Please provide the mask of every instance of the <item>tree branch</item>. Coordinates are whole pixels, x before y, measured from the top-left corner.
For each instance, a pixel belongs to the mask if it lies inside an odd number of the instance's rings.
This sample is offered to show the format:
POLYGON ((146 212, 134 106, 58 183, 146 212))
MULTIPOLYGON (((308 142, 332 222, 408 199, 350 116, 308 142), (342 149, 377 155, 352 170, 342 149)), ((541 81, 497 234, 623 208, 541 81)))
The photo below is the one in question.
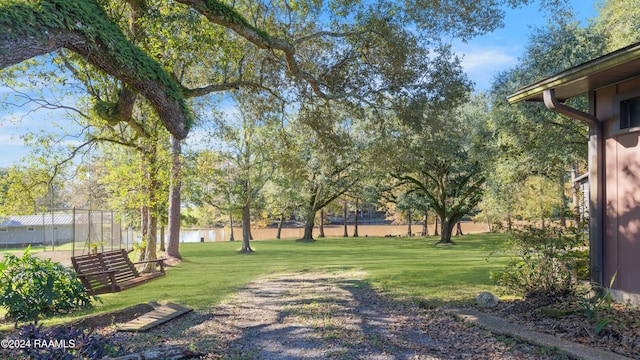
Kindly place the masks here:
POLYGON ((239 81, 230 82, 226 82, 221 84, 213 84, 198 88, 190 89, 191 88, 182 87, 182 93, 185 98, 190 98, 202 96, 215 92, 227 91, 232 90, 237 90, 243 87, 253 88, 265 90, 273 93, 271 89, 261 84, 256 82, 246 81, 239 80, 239 81))
MULTIPOLYGON (((290 44, 286 40, 271 36, 268 33, 253 26, 237 12, 231 7, 221 2, 213 0, 177 0, 177 2, 188 5, 214 23, 225 27, 233 31, 255 45, 262 49, 269 50, 277 50, 283 53, 286 66, 291 75, 308 83, 316 95, 326 100, 338 99, 348 97, 349 93, 329 93, 322 89, 329 87, 311 74, 300 69, 296 57, 295 44, 290 44)), ((305 41, 313 37, 324 36, 341 36, 337 33, 325 32, 306 36, 298 40, 305 41)), ((345 32, 344 36, 350 35, 345 32)))
POLYGON ((16 97, 25 99, 26 102, 19 104, 11 103, 7 103, 13 106, 22 107, 29 103, 33 103, 37 104, 36 109, 29 110, 28 114, 39 109, 57 110, 59 109, 77 113, 79 115, 85 118, 88 118, 88 116, 80 110, 74 107, 69 106, 58 103, 53 103, 47 99, 39 98, 35 98, 26 93, 17 90, 9 85, 4 85, 12 90, 16 97))
POLYGON ((154 106, 167 129, 178 139, 185 139, 194 120, 178 87, 159 64, 138 48, 131 44, 115 25, 108 20, 108 16, 95 0, 88 0, 50 3, 44 0, 35 3, 11 2, 0 6, 0 12, 16 15, 14 19, 25 18, 34 18, 40 20, 33 22, 18 23, 0 22, 0 70, 39 55, 47 54, 62 48, 70 50, 80 55, 97 68, 125 82, 134 89, 144 95, 154 106))
POLYGON ((295 46, 296 45, 307 41, 314 40, 321 37, 333 37, 337 38, 353 36, 361 36, 368 33, 373 33, 373 31, 363 30, 364 31, 350 32, 342 33, 325 31, 321 31, 301 37, 297 39, 293 42, 295 46))

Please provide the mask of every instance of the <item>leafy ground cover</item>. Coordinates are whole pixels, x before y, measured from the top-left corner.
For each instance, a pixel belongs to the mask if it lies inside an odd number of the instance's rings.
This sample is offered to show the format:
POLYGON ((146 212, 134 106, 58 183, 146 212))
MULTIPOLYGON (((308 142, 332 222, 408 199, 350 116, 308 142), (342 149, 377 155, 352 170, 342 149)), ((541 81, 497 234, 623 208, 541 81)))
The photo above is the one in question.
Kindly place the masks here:
POLYGON ((483 310, 507 320, 521 325, 527 328, 589 346, 604 349, 634 359, 640 359, 640 309, 627 304, 611 302, 604 300, 590 300, 585 295, 549 297, 531 293, 527 298, 502 302, 496 308, 483 310))

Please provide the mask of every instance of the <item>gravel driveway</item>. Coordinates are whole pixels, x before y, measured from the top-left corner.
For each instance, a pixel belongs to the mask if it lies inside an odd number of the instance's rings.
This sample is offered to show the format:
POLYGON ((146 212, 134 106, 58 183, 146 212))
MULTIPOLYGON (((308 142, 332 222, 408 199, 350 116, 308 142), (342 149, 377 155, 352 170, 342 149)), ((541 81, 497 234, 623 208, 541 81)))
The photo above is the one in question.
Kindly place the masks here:
POLYGON ((480 328, 463 323, 438 310, 425 310, 411 305, 394 303, 377 294, 365 281, 363 273, 329 273, 306 272, 302 273, 275 275, 250 283, 229 300, 206 311, 195 311, 144 334, 126 334, 132 351, 165 345, 177 345, 208 354, 205 359, 447 359, 560 359, 565 358, 551 351, 521 343, 513 339, 496 336, 480 328))

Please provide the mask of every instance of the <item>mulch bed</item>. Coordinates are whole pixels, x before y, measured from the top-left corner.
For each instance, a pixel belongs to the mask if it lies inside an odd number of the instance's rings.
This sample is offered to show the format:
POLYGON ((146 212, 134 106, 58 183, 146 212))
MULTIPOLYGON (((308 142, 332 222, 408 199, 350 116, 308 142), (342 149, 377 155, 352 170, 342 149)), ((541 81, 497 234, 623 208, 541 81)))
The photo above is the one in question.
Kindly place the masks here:
POLYGON ((597 306, 585 298, 569 296, 550 297, 539 294, 532 294, 525 299, 501 302, 496 308, 482 310, 537 331, 547 333, 561 338, 610 351, 632 358, 640 358, 640 309, 623 304, 601 301, 597 306))

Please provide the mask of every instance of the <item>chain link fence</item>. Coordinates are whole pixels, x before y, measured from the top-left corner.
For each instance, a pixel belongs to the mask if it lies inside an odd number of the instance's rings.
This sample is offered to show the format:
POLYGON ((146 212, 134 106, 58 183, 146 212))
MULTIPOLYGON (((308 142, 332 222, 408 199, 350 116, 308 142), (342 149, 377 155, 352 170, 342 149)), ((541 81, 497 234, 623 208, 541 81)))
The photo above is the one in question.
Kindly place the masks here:
POLYGON ((64 209, 33 215, 25 215, 0 217, 0 247, 7 248, 34 246, 41 246, 48 250, 71 250, 74 255, 92 252, 123 248, 131 248, 133 244, 139 241, 138 236, 130 228, 123 232, 119 218, 110 210, 76 209, 64 209))

